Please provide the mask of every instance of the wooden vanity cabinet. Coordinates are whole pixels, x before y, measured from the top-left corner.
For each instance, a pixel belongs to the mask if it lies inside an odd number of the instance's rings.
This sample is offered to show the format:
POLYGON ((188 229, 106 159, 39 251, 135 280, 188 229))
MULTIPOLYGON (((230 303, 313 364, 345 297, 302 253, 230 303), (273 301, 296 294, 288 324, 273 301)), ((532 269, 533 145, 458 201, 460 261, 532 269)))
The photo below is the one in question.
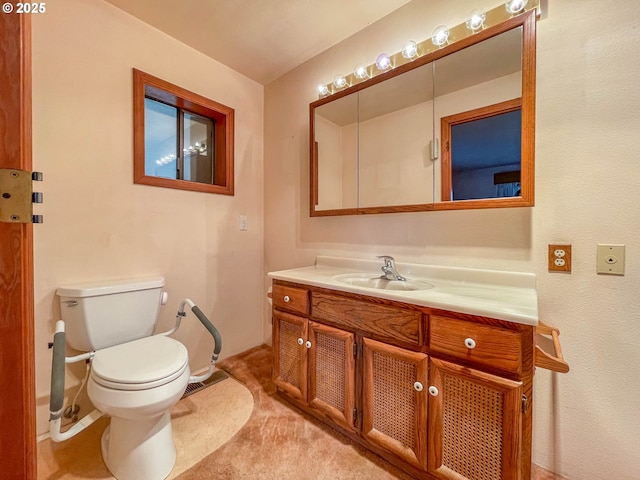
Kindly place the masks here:
POLYGON ((362 406, 362 435, 372 444, 377 445, 422 470, 426 469, 427 451, 427 402, 423 383, 427 377, 427 354, 415 352, 365 338, 363 342, 362 406))
POLYGON ((461 480, 520 479, 520 447, 522 420, 521 410, 522 396, 522 383, 431 357, 429 368, 429 397, 428 421, 429 445, 428 472, 441 479, 461 480))
POLYGON ((274 333, 273 337, 274 355, 273 380, 277 387, 292 397, 315 409, 334 422, 348 429, 353 429, 354 425, 355 374, 353 349, 354 343, 354 334, 310 321, 304 318, 275 310, 273 315, 274 333))
POLYGON ((531 447, 531 400, 533 369, 533 327, 480 317, 437 310, 364 296, 274 280, 273 311, 274 381, 284 397, 309 413, 323 420, 416 478, 456 480, 516 480, 529 478, 531 447), (298 301, 291 302, 294 292, 298 301))

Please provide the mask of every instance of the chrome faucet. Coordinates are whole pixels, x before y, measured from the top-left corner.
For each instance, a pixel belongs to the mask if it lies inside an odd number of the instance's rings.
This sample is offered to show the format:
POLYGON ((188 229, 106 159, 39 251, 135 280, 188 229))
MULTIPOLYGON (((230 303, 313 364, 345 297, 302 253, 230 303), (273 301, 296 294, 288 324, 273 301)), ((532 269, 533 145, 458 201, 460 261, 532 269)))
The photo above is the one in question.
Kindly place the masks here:
POLYGON ((395 262, 394 258, 386 255, 376 257, 384 261, 384 266, 380 267, 384 274, 380 277, 388 280, 406 281, 406 278, 402 276, 396 271, 395 262))

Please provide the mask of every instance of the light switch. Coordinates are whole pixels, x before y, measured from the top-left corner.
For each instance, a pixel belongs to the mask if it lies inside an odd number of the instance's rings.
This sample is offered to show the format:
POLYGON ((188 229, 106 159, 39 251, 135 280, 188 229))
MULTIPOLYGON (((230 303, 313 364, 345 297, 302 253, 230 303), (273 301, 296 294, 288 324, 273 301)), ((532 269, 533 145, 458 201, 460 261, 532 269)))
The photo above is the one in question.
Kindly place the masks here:
POLYGON ((624 275, 625 259, 625 245, 603 244, 598 244, 597 249, 597 273, 601 274, 624 275))

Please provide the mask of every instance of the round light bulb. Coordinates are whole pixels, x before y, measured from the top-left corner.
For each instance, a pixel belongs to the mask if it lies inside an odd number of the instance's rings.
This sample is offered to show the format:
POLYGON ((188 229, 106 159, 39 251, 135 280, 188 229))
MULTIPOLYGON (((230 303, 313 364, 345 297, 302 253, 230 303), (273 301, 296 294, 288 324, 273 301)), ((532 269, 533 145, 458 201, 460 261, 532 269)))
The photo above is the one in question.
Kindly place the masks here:
POLYGON ((339 74, 335 76, 333 83, 334 86, 338 89, 344 88, 347 84, 347 82, 343 74, 339 74))
POLYGON ((486 18, 486 14, 484 10, 480 9, 475 9, 470 13, 466 22, 466 26, 469 30, 474 31, 481 29, 483 26, 486 18))
POLYGON ((508 13, 513 14, 515 14, 521 12, 526 6, 528 2, 528 0, 507 0, 505 3, 505 7, 508 13))
POLYGON ((403 57, 407 59, 411 59, 417 56, 418 54, 418 49, 417 45, 415 41, 410 40, 406 43, 405 44, 402 49, 402 53, 403 57))
POLYGON ((327 86, 322 84, 318 86, 318 91, 319 95, 324 96, 328 95, 329 94, 329 90, 327 86))
POLYGON ((354 76, 359 79, 364 79, 368 77, 368 73, 367 69, 364 65, 360 64, 358 64, 354 69, 354 76))
POLYGON ((448 40, 449 34, 449 30, 446 26, 442 25, 436 28, 433 32, 432 36, 432 40, 433 44, 440 47, 446 44, 448 40))
POLYGON ((382 53, 377 57, 376 61, 376 65, 378 69, 383 71, 389 69, 391 66, 391 60, 388 54, 384 53, 382 53))

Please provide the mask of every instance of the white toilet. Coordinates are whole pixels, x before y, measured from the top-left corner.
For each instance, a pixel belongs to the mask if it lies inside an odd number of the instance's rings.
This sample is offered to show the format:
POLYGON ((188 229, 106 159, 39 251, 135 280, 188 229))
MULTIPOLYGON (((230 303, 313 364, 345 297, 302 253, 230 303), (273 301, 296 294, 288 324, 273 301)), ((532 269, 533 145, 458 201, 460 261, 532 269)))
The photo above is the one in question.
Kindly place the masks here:
POLYGON ((84 352, 95 350, 87 394, 97 409, 111 416, 111 421, 102 437, 102 453, 106 466, 118 480, 162 479, 169 475, 175 463, 176 452, 172 436, 170 409, 184 394, 190 375, 187 349, 179 342, 163 335, 152 336, 163 297, 164 278, 155 278, 63 287, 57 290, 60 300, 62 318, 66 324, 66 339, 69 346, 84 352))

